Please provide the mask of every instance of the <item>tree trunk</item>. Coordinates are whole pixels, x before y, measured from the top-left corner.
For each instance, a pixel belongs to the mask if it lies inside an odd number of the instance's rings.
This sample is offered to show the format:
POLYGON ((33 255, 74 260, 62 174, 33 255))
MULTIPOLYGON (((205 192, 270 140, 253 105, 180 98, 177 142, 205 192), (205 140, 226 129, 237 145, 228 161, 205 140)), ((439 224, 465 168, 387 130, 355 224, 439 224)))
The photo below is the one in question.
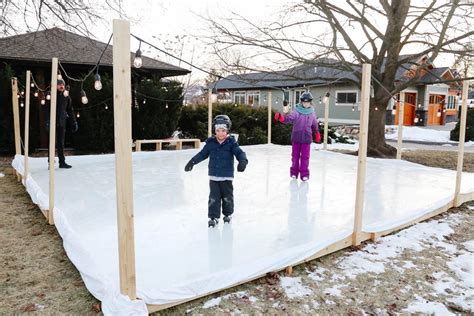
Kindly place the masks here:
POLYGON ((386 158, 395 158, 396 154, 396 148, 389 145, 385 142, 385 133, 386 105, 378 104, 372 101, 371 100, 369 116, 368 139, 367 156, 371 157, 386 158))

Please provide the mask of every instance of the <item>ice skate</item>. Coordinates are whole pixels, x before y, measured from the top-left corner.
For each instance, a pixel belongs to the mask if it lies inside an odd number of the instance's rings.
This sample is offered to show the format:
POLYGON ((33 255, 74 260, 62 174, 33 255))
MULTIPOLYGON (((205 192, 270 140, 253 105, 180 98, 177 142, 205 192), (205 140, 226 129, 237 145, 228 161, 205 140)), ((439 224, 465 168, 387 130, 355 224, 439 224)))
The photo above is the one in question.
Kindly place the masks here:
POLYGON ((208 222, 208 227, 215 227, 218 223, 218 219, 216 218, 210 218, 208 222))
POLYGON ((224 223, 230 223, 231 219, 231 217, 229 216, 224 216, 223 221, 224 219, 224 223))

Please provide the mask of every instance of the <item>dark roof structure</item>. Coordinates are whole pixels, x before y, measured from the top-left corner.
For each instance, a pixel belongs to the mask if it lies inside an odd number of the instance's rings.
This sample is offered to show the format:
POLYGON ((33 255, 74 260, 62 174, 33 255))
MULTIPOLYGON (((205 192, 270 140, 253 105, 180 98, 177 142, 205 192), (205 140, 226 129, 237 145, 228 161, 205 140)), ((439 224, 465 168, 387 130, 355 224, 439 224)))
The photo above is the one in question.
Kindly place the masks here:
MULTIPOLYGON (((82 36, 56 27, 42 31, 33 32, 2 38, 0 38, 0 60, 4 60, 13 62, 18 61, 27 64, 32 64, 51 63, 52 57, 58 57, 62 64, 79 65, 95 65, 107 44, 84 36, 82 36)), ((191 71, 148 57, 142 56, 143 64, 139 71, 154 73, 158 73, 161 77, 185 75, 191 71)), ((100 62, 100 66, 112 67, 113 63, 113 47, 109 44, 100 62)), ((130 53, 131 61, 134 57, 135 53, 130 53)))

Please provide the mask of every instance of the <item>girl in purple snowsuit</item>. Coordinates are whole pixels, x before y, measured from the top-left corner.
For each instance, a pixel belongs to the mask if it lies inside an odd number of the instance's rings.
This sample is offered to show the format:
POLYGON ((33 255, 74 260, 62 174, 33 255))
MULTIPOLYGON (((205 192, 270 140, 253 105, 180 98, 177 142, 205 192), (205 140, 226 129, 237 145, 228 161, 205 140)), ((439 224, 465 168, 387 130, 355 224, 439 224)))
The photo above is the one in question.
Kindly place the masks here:
POLYGON ((293 124, 291 139, 292 143, 292 165, 290 169, 290 175, 292 179, 297 179, 298 175, 300 175, 302 181, 307 181, 309 178, 309 169, 310 149, 313 139, 313 135, 315 135, 315 140, 318 144, 321 140, 318 121, 311 102, 313 98, 310 92, 306 92, 302 94, 300 99, 301 103, 297 104, 294 111, 285 117, 283 114, 277 112, 275 115, 275 120, 285 124, 293 124))

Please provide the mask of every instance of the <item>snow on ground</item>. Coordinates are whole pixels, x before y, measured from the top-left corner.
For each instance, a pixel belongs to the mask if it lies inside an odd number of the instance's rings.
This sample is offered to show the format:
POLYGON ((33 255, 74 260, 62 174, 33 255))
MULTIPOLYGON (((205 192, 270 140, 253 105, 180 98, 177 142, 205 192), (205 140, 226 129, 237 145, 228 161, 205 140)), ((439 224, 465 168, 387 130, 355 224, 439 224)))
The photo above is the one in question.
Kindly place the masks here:
POLYGON ((456 315, 452 313, 442 304, 437 302, 431 302, 426 300, 419 296, 416 296, 416 300, 412 303, 404 310, 405 312, 414 313, 432 314, 437 315, 456 315))
POLYGON ((2 173, 0 173, 0 178, 4 177, 5 175, 2 173))
POLYGON ((206 309, 217 306, 224 300, 234 299, 236 298, 243 299, 241 298, 248 299, 249 303, 254 303, 258 300, 257 298, 253 296, 249 296, 245 291, 241 291, 229 294, 219 297, 211 299, 205 302, 201 308, 206 309))
MULTIPOLYGON (((454 142, 449 139, 450 135, 450 131, 438 130, 431 129, 412 126, 403 126, 403 140, 419 141, 432 142, 446 142, 444 143, 454 142)), ((385 129, 393 130, 393 133, 386 133, 385 135, 386 139, 398 140, 398 126, 394 125, 387 125, 385 129)))
POLYGON ((281 287, 283 288, 288 298, 292 299, 306 296, 311 295, 312 291, 308 288, 303 285, 301 281, 301 277, 282 277, 280 280, 281 287))

